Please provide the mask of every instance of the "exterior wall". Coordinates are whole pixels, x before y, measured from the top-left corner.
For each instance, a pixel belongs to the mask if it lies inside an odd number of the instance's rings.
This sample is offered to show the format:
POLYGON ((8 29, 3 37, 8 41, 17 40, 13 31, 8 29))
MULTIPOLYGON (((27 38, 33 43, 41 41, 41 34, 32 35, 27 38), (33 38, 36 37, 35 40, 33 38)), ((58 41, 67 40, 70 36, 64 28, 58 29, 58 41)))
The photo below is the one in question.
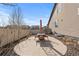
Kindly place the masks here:
POLYGON ((56 8, 53 15, 49 24, 49 28, 53 29, 51 30, 53 31, 57 31, 55 32, 60 33, 66 35, 79 37, 79 17, 78 12, 79 4, 75 3, 77 4, 71 3, 69 4, 67 3, 63 4, 57 4, 56 8), (57 26, 55 26, 56 23, 57 26))

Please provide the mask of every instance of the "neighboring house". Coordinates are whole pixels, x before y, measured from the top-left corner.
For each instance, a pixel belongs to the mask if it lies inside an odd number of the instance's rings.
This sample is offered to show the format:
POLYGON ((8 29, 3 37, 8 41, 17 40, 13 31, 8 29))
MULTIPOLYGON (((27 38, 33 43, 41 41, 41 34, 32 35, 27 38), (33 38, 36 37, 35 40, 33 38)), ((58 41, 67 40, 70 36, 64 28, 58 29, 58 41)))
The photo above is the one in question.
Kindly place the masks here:
POLYGON ((40 32, 39 25, 32 25, 31 27, 30 25, 31 32, 34 36, 35 35, 40 32))
POLYGON ((39 25, 32 25, 31 28, 31 30, 39 30, 39 25))
POLYGON ((79 37, 79 3, 57 3, 59 4, 54 4, 54 7, 52 11, 49 19, 48 26, 51 30, 52 28, 52 32, 56 32, 61 34, 66 35, 72 36, 79 37))
POLYGON ((29 25, 23 25, 19 26, 15 25, 8 25, 4 28, 11 28, 9 29, 13 28, 11 29, 15 28, 19 28, 18 27, 22 29, 28 29, 29 31, 30 27, 29 25))
POLYGON ((30 26, 28 25, 21 25, 20 28, 29 30, 30 28, 30 26))

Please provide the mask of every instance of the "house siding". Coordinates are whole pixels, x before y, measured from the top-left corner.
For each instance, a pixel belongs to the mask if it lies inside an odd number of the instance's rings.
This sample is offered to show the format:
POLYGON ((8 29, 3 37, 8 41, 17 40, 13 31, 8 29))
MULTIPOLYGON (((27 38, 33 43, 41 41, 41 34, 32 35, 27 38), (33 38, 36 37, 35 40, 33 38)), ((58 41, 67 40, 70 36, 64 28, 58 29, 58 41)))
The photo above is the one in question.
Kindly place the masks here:
POLYGON ((79 17, 78 12, 79 4, 75 3, 61 3, 57 4, 57 5, 52 17, 51 18, 51 19, 49 23, 49 28, 53 30, 51 31, 54 32, 54 31, 58 33, 60 33, 66 35, 79 37, 79 17), (61 13, 60 14, 56 13, 58 12, 58 10, 62 9, 61 13), (58 26, 56 27, 55 28, 55 23, 56 21, 58 26), (59 8, 60 7, 62 8, 59 8))

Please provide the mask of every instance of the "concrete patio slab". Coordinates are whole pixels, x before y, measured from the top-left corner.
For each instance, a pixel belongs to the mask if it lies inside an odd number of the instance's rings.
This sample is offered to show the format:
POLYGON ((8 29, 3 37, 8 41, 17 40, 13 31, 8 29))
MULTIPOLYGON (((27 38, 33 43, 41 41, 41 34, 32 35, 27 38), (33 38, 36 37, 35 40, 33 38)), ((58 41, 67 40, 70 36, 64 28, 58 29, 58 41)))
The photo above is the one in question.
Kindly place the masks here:
POLYGON ((16 53, 21 56, 48 56, 46 55, 51 56, 57 56, 64 55, 66 53, 67 49, 67 48, 62 42, 55 38, 49 36, 47 40, 46 38, 46 41, 41 42, 37 42, 38 38, 36 38, 33 36, 30 37, 26 40, 16 45, 14 48, 15 53, 16 53))

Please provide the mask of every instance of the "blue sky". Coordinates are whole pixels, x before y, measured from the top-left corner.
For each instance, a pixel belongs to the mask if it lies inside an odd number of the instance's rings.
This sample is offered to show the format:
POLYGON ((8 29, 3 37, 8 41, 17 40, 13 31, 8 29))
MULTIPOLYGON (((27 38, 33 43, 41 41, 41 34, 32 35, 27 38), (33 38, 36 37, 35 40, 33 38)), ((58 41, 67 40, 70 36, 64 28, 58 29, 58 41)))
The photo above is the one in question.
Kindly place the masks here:
MULTIPOLYGON (((30 25, 39 25, 40 18, 41 20, 42 18, 43 26, 47 25, 51 12, 54 5, 55 4, 47 3, 18 3, 18 6, 21 8, 23 16, 23 21, 24 19, 25 24, 30 25)), ((0 4, 0 15, 1 13, 0 19, 0 23, 5 24, 8 24, 8 18, 9 14, 11 11, 13 7, 7 6, 3 6, 5 5, 0 4), (7 19, 4 19, 5 18, 7 19)), ((2 24, 0 24, 0 25, 1 25, 2 24)))

